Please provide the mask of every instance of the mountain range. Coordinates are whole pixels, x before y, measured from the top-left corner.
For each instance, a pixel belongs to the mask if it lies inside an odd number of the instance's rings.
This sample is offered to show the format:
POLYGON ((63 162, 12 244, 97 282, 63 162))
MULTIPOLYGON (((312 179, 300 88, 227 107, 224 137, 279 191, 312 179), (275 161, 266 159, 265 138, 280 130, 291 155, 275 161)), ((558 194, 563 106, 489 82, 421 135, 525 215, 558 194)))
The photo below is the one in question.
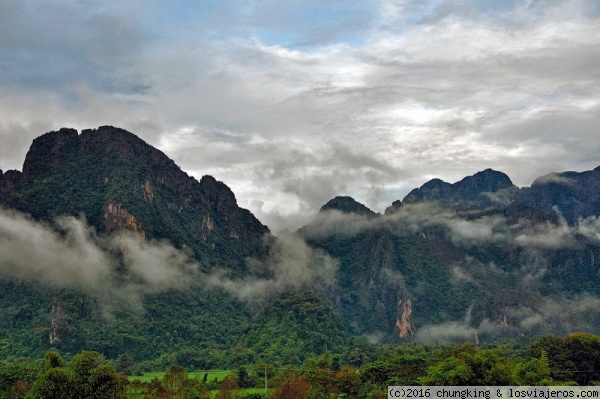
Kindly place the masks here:
POLYGON ((364 336, 376 343, 475 341, 577 331, 600 332, 600 221, 600 167, 591 171, 555 173, 536 179, 530 187, 517 188, 503 172, 486 169, 453 184, 434 178, 378 214, 350 197, 337 197, 325 204, 312 222, 293 233, 274 234, 247 210, 238 207, 234 193, 223 183, 207 175, 198 181, 184 173, 171 159, 130 132, 109 126, 81 131, 65 128, 34 139, 21 171, 0 171, 0 302, 0 356, 35 356, 52 347, 68 353, 91 348, 115 359, 126 354, 136 361, 177 362, 197 369, 267 360, 293 364, 325 351, 344 352, 351 336, 364 336))

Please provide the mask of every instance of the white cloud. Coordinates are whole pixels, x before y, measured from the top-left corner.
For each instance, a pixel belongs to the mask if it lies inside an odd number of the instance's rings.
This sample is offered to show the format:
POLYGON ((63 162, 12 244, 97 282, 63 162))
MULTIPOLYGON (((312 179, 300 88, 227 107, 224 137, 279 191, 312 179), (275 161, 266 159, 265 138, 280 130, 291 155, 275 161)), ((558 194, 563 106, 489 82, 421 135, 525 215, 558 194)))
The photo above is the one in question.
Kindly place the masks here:
POLYGON ((590 169, 598 165, 600 106, 596 98, 600 83, 596 70, 600 57, 600 11, 595 1, 518 2, 386 1, 349 6, 344 3, 326 6, 311 2, 249 4, 243 11, 224 1, 217 7, 195 7, 167 12, 158 4, 146 9, 135 2, 125 7, 109 1, 94 9, 83 3, 38 3, 47 11, 44 16, 18 2, 4 3, 0 48, 2 76, 0 83, 0 137, 11 151, 0 151, 1 169, 20 167, 26 146, 35 135, 67 125, 82 129, 110 124, 126 128, 159 147, 194 176, 211 173, 232 187, 241 203, 262 216, 274 230, 297 227, 334 195, 351 195, 379 212, 433 175, 451 182, 489 167, 507 172, 517 185, 528 185, 535 178, 553 171, 590 169), (20 25, 28 28, 19 36, 20 25))

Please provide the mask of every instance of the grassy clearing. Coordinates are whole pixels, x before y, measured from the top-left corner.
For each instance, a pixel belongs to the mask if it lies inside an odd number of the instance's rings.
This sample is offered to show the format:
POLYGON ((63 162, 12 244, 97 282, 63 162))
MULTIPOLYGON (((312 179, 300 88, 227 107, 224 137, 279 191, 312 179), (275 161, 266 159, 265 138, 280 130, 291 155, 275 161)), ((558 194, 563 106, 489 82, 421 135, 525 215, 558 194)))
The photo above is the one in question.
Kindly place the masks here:
MULTIPOLYGON (((233 373, 231 370, 201 370, 199 371, 188 372, 188 377, 191 379, 199 378, 202 379, 206 373, 207 375, 207 381, 213 381, 215 378, 219 381, 221 381, 233 373)), ((164 371, 162 372, 153 372, 145 373, 141 376, 130 376, 128 377, 130 381, 137 380, 144 382, 150 382, 155 378, 162 379, 165 373, 164 371)))

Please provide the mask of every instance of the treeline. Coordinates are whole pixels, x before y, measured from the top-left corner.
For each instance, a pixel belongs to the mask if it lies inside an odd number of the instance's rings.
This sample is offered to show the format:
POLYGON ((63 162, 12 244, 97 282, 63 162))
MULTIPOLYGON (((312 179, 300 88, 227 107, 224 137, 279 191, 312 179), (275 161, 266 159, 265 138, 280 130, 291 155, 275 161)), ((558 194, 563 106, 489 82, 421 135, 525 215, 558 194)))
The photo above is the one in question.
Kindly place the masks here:
POLYGON ((216 397, 221 398, 257 399, 263 397, 266 385, 269 397, 278 399, 361 398, 368 399, 387 398, 386 387, 392 385, 593 385, 600 382, 600 336, 584 333, 576 333, 561 337, 549 335, 540 337, 529 343, 507 340, 483 348, 471 343, 430 346, 413 344, 393 346, 369 344, 359 339, 355 340, 353 349, 339 354, 325 353, 317 357, 309 357, 300 367, 259 363, 237 367, 226 379, 209 381, 208 374, 199 373, 192 380, 182 366, 170 365, 161 379, 156 378, 150 382, 142 382, 134 377, 127 378, 117 361, 110 361, 97 352, 88 351, 80 352, 67 362, 56 352, 49 352, 41 359, 30 361, 12 358, 5 360, 0 366, 0 399, 26 398, 31 399, 76 399, 175 398, 187 399, 216 397))

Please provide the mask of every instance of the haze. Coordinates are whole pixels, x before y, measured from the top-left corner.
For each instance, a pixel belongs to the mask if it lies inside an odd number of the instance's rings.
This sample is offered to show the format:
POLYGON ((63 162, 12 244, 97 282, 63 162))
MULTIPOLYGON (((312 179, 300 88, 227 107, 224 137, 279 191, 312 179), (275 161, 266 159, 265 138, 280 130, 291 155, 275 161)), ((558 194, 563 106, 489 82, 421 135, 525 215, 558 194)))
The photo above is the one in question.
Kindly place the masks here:
POLYGON ((233 188, 240 205, 249 209, 274 231, 297 228, 312 218, 320 206, 336 195, 350 195, 378 212, 435 176, 451 183, 488 167, 506 172, 518 186, 528 185, 537 177, 555 171, 592 169, 599 165, 600 79, 600 4, 593 0, 501 1, 452 0, 412 1, 246 1, 161 2, 155 1, 31 1, 9 0, 0 2, 0 169, 20 169, 32 138, 64 126, 84 129, 108 124, 125 128, 162 150, 187 172, 198 178, 209 173, 233 188))

